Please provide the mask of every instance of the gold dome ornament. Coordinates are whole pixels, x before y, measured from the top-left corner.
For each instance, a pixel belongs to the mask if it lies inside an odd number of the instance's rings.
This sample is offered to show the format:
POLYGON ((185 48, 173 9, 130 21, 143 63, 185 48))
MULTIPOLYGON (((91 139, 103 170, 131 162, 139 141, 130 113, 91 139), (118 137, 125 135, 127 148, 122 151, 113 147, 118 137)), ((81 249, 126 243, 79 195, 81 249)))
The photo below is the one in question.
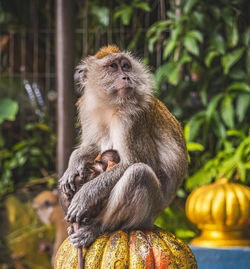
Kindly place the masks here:
POLYGON ((218 247, 241 246, 250 246, 250 239, 246 237, 245 233, 250 223, 250 188, 241 184, 229 183, 226 178, 222 178, 214 183, 200 187, 192 192, 188 198, 186 204, 186 216, 202 230, 201 235, 191 241, 192 245, 204 247, 218 247))
MULTIPOLYGON (((84 269, 102 268, 109 269, 143 269, 141 268, 148 269, 174 269, 178 268, 193 269, 198 269, 196 261, 189 247, 181 240, 177 238, 172 234, 156 227, 151 230, 138 231, 140 230, 126 232, 121 230, 110 233, 106 233, 98 237, 94 243, 87 249, 82 249, 84 264, 84 269)), ((77 249, 73 247, 68 238, 66 239, 58 250, 55 261, 55 269, 77 269, 77 249)))

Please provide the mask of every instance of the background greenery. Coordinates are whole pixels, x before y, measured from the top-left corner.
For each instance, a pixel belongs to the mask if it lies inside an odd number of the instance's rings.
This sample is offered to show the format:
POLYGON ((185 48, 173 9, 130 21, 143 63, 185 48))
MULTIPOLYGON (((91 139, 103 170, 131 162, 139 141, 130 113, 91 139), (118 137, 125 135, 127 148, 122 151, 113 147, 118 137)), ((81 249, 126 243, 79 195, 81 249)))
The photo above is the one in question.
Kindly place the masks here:
MULTIPOLYGON (((136 51, 152 69, 155 82, 155 93, 170 109, 183 125, 190 159, 189 171, 174 203, 157 219, 156 224, 166 228, 185 240, 189 240, 199 232, 185 217, 184 207, 187 196, 193 189, 222 177, 244 184, 249 184, 250 158, 249 118, 250 90, 250 20, 247 0, 220 0, 200 1, 196 0, 164 1, 113 1, 112 7, 108 2, 96 0, 88 3, 89 14, 86 14, 82 1, 75 0, 76 25, 79 20, 88 18, 88 28, 105 36, 111 27, 127 30, 122 47, 136 51), (165 3, 166 12, 159 18, 155 7, 158 2, 165 3), (147 29, 141 19, 150 14, 147 29), (156 53, 160 58, 160 62, 156 62, 156 53)), ((20 94, 5 97, 9 86, 0 78, 0 192, 2 196, 16 191, 25 184, 40 182, 42 177, 49 186, 55 186, 55 151, 56 143, 55 126, 48 120, 50 115, 45 110, 43 118, 35 116, 30 120, 21 125, 18 119, 22 104, 20 94)), ((0 22, 5 28, 12 27, 26 28, 29 23, 24 8, 28 1, 22 1, 23 14, 18 8, 20 1, 1 1, 0 6, 0 22)), ((46 7, 42 1, 33 1, 38 7, 42 18, 40 23, 42 26, 47 19, 46 7)), ((88 34, 88 53, 95 53, 95 35, 88 34)), ((82 41, 76 38, 76 63, 80 56, 82 41)), ((106 44, 107 40, 103 38, 102 45, 106 44)), ((111 43, 118 43, 117 38, 111 43)))

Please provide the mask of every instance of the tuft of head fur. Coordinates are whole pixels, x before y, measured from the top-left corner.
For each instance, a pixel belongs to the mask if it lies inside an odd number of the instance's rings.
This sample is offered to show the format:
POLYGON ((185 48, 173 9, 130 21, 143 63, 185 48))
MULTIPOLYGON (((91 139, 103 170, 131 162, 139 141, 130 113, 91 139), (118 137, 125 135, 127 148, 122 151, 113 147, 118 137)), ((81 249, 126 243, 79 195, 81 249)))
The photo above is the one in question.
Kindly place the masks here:
POLYGON ((119 53, 121 52, 119 48, 117 46, 111 45, 107 45, 109 46, 103 47, 95 54, 95 56, 97 59, 101 59, 110 54, 115 53, 119 53))

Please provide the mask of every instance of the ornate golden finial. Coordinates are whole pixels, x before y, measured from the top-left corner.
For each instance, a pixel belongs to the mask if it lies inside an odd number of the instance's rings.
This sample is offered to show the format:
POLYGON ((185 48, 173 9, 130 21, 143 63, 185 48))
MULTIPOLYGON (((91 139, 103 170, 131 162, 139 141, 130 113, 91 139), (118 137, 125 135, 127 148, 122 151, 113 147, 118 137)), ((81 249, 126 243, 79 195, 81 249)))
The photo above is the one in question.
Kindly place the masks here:
POLYGON ((105 47, 102 47, 95 55, 96 58, 101 59, 106 56, 113 53, 119 53, 121 52, 119 48, 117 46, 109 45, 105 47))
POLYGON ((250 188, 241 184, 229 183, 227 179, 224 178, 216 181, 215 183, 203 186, 193 191, 188 198, 186 204, 186 214, 189 219, 199 227, 202 231, 200 236, 192 240, 190 244, 206 247, 239 246, 250 246, 250 239, 244 234, 250 222, 250 188))

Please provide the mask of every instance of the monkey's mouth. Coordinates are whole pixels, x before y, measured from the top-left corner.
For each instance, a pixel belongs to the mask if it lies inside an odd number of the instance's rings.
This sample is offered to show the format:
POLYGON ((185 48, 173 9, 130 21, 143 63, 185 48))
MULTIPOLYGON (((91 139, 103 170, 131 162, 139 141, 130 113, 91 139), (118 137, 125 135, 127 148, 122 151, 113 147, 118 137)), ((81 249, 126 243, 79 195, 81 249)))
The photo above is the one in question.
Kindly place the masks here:
POLYGON ((132 94, 132 92, 133 88, 131 87, 126 87, 118 89, 118 95, 122 97, 132 94))

